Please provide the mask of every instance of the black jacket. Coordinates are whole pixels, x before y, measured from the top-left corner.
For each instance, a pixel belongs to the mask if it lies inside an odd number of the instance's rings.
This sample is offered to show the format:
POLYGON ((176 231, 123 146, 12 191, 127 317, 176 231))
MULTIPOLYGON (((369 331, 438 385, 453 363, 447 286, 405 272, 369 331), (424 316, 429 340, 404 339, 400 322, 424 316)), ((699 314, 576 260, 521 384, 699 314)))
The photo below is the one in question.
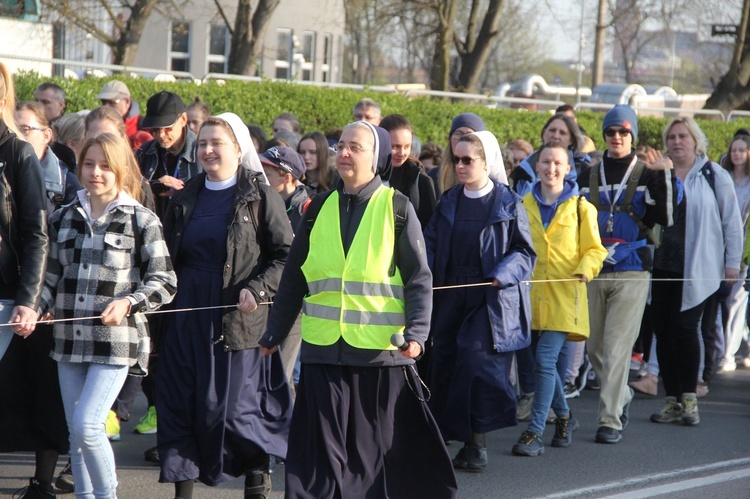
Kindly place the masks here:
MULTIPOLYGON (((162 183, 157 186, 154 182, 163 175, 171 175, 175 172, 168 172, 165 163, 168 152, 160 146, 157 140, 152 140, 142 145, 135 153, 136 160, 144 177, 153 193, 154 205, 153 209, 160 218, 164 218, 164 212, 168 205, 168 199, 158 195, 164 191, 162 183)), ((197 161, 196 146, 196 136, 186 125, 185 129, 186 139, 176 165, 179 170, 179 179, 185 182, 203 171, 197 161)))
POLYGON ((435 209, 437 201, 436 200, 435 187, 431 178, 425 173, 424 168, 419 162, 409 157, 401 167, 393 168, 389 182, 390 186, 397 190, 409 198, 414 208, 421 225, 423 230, 429 221, 435 209))
MULTIPOLYGON (((241 288, 250 290, 258 303, 271 301, 275 296, 293 236, 283 201, 279 195, 263 182, 261 174, 239 167, 234 203, 234 214, 227 237, 227 258, 224 269, 221 303, 225 305, 238 304, 241 288)), ((199 192, 204 188, 206 173, 200 173, 186 184, 185 188, 175 193, 165 214, 164 225, 165 237, 174 265, 178 267, 181 237, 187 224, 191 218, 199 192)), ((242 314, 235 308, 224 309, 221 339, 224 343, 225 350, 241 350, 258 347, 258 340, 265 331, 269 307, 260 304, 258 309, 251 313, 242 314)))
POLYGON ((48 250, 47 221, 47 204, 41 167, 31 145, 18 139, 0 120, 0 168, 2 172, 0 182, 0 275, 2 282, 0 289, 0 298, 15 300, 15 306, 22 305, 37 311, 42 290, 48 250))

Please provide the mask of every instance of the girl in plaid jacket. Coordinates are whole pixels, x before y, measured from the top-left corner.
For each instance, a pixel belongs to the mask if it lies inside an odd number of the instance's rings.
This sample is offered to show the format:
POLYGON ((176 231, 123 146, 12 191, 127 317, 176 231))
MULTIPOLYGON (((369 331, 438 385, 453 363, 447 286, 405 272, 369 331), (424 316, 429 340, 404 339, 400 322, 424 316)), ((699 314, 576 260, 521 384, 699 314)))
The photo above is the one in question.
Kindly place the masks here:
POLYGON ((57 361, 61 391, 71 440, 71 460, 77 496, 115 498, 117 484, 113 454, 105 433, 105 419, 130 370, 143 375, 147 367, 149 348, 147 320, 140 312, 153 310, 172 300, 176 290, 176 279, 158 218, 134 199, 138 194, 140 175, 129 147, 122 139, 108 133, 87 141, 82 150, 79 177, 84 189, 78 192, 77 200, 54 213, 49 222, 50 253, 41 304, 42 312, 49 310, 55 318, 69 321, 54 323, 54 346, 51 356, 57 361))

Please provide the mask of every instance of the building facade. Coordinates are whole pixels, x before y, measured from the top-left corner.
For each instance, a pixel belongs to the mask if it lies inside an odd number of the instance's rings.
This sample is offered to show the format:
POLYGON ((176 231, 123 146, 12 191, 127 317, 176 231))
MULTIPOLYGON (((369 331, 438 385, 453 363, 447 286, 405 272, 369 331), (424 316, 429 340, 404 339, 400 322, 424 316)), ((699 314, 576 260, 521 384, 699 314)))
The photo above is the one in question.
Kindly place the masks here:
MULTIPOLYGON (((258 75, 273 78, 290 79, 325 82, 341 82, 345 18, 343 0, 282 0, 269 21, 263 46, 262 58, 259 62, 258 75)), ((186 71, 201 79, 206 73, 226 73, 231 40, 230 31, 212 0, 193 0, 166 16, 155 10, 149 19, 140 41, 134 66, 170 70, 186 71)), ((222 6, 227 19, 234 23, 236 3, 225 2, 222 6)))

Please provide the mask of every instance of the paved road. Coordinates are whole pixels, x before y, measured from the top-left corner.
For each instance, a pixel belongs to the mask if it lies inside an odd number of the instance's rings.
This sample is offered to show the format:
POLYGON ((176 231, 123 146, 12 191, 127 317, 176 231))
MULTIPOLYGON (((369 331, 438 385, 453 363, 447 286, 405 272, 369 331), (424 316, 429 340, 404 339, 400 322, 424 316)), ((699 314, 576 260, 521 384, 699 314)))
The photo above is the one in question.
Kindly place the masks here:
MULTIPOLYGON (((547 447, 546 455, 534 458, 513 457, 509 451, 523 428, 509 428, 488 434, 489 467, 481 474, 458 473, 459 498, 601 497, 736 498, 750 498, 750 370, 740 370, 734 373, 722 374, 712 383, 710 394, 699 402, 702 423, 696 427, 654 424, 648 421, 649 415, 661 407, 663 399, 638 394, 631 410, 631 423, 620 444, 614 446, 595 444, 597 392, 586 390, 581 397, 572 401, 572 408, 581 425, 569 450, 547 447)), ((122 441, 113 444, 117 458, 120 499, 173 498, 173 486, 158 483, 158 468, 143 461, 142 451, 155 443, 155 436, 142 436, 131 433, 136 417, 123 425, 122 441)), ((26 453, 0 455, 0 496, 5 497, 24 485, 33 471, 33 455, 26 453)), ((236 480, 215 488, 196 485, 195 498, 242 498, 242 480, 236 480)), ((283 466, 274 475, 274 499, 283 497, 283 466)), ((140 397, 135 413, 145 412, 145 400, 140 397)), ((547 445, 552 435, 552 428, 548 427, 543 439, 547 445)), ((455 443, 450 446, 451 453, 457 453, 459 446, 455 443)))

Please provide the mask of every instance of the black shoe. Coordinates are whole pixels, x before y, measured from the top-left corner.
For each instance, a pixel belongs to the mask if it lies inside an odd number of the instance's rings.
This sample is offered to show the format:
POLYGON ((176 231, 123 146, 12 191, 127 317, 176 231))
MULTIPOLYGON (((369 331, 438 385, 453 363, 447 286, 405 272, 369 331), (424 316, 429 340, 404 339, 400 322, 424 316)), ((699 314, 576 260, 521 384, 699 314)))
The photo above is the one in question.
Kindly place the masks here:
POLYGON ((13 495, 13 499, 54 499, 56 496, 50 484, 45 484, 35 478, 30 478, 29 485, 16 491, 13 495))
POLYGON ((571 412, 568 417, 563 418, 557 417, 555 424, 555 433, 552 439, 551 444, 552 447, 565 448, 569 447, 572 442, 572 433, 579 428, 579 422, 573 417, 571 412))
POLYGON ((57 478, 55 483, 55 487, 59 490, 64 493, 72 493, 74 490, 74 481, 72 473, 71 463, 69 459, 66 465, 60 473, 57 478))
POLYGON ((622 427, 620 432, 624 432, 629 424, 629 409, 631 404, 633 400, 634 394, 632 387, 631 390, 631 398, 629 402, 623 406, 623 411, 619 419, 621 423, 622 427))
POLYGON ((579 373, 575 380, 575 384, 579 391, 579 392, 583 391, 586 387, 588 381, 589 373, 593 368, 588 358, 588 355, 584 355, 583 362, 579 369, 579 373))
POLYGON ((244 498, 247 499, 267 499, 270 497, 271 489, 271 478, 267 466, 246 471, 244 498))
POLYGON ((155 445, 154 447, 147 449, 144 454, 144 459, 148 462, 156 464, 160 464, 160 458, 158 449, 155 445))
POLYGON ((616 429, 610 427, 600 426, 597 431, 595 440, 597 443, 610 444, 617 444, 622 440, 622 436, 620 431, 616 429))
POLYGON ((468 462, 468 449, 469 447, 465 445, 464 447, 460 449, 456 456, 452 460, 452 464, 455 469, 466 469, 468 462))
POLYGON ((487 466, 488 462, 486 447, 483 446, 469 445, 466 455, 466 470, 477 472, 482 471, 487 466))

